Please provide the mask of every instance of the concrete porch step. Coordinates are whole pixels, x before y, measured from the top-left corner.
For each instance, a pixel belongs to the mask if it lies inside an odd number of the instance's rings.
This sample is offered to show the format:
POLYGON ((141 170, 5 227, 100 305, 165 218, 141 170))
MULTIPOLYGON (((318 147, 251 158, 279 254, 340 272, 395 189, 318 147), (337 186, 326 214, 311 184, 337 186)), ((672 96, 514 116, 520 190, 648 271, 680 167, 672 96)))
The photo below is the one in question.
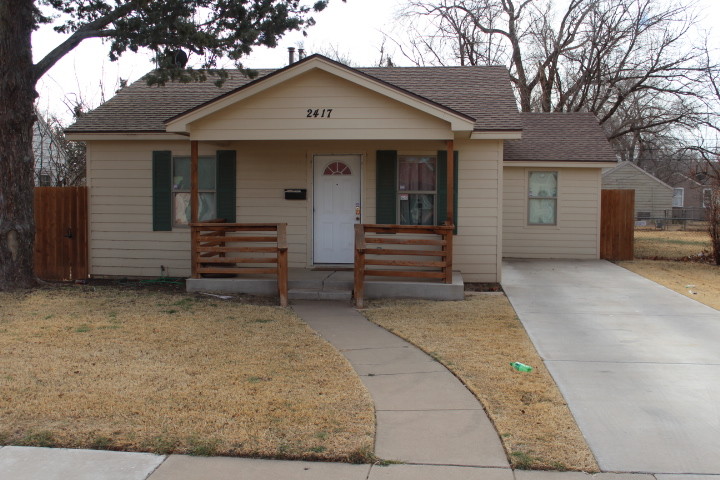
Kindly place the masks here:
MULTIPOLYGON (((364 298, 420 298, 434 300, 462 300, 464 296, 464 286, 461 272, 454 272, 452 284, 440 283, 436 281, 419 281, 415 279, 374 277, 366 276, 364 298)), ((352 297, 353 283, 353 271, 315 271, 297 268, 291 268, 289 272, 289 300, 327 300, 350 301, 352 297)), ((255 295, 277 296, 278 292, 277 278, 270 275, 265 276, 249 276, 233 278, 211 278, 187 279, 186 286, 188 292, 241 293, 255 295)))
POLYGON ((304 288, 293 288, 288 290, 288 298, 291 300, 325 300, 346 301, 350 301, 352 297, 352 293, 350 290, 340 289, 304 288))

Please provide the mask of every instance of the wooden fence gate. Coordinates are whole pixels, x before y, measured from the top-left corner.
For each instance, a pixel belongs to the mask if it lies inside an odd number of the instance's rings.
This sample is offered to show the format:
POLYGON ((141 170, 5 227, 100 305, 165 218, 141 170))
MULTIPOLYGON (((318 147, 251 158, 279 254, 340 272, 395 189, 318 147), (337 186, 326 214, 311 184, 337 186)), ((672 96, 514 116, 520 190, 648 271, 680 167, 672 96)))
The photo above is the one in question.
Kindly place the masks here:
POLYGON ((88 222, 87 187, 36 187, 34 191, 34 207, 36 227, 35 246, 35 275, 44 280, 55 280, 64 281, 84 279, 88 277, 88 249, 87 226, 88 222))
POLYGON ((600 252, 601 258, 609 260, 634 260, 634 214, 635 190, 624 190, 602 190, 601 205, 601 229, 600 252))

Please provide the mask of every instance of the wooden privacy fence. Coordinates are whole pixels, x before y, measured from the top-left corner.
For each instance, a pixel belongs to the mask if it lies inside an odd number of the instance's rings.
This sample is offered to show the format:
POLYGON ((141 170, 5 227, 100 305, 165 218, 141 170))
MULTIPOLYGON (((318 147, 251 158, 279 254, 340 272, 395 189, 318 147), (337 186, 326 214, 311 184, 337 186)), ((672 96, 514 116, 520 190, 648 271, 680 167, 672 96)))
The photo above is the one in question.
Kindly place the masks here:
POLYGON ((288 252, 286 232, 287 223, 274 224, 266 223, 243 224, 235 223, 214 223, 191 223, 192 247, 192 277, 255 274, 272 274, 277 275, 278 290, 281 306, 288 306, 288 252))
POLYGON ((601 258, 609 260, 632 260, 634 256, 634 212, 635 190, 602 190, 601 207, 601 227, 600 254, 601 258))
POLYGON ((35 187, 34 192, 34 213, 36 228, 34 256, 35 275, 43 280, 58 281, 68 281, 86 279, 88 275, 88 235, 87 231, 88 217, 87 198, 88 194, 87 187, 35 187))
POLYGON ((356 307, 363 308, 364 282, 366 276, 403 277, 426 279, 436 279, 445 283, 452 283, 452 245, 454 225, 430 226, 380 225, 374 224, 355 224, 354 294, 356 307))

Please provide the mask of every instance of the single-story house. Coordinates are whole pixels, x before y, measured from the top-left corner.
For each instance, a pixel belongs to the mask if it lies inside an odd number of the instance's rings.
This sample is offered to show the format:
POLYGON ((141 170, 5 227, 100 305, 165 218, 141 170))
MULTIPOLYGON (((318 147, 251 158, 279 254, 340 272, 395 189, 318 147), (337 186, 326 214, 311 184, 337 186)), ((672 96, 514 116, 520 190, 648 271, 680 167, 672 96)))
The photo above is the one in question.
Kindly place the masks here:
POLYGON ((604 172, 602 176, 602 183, 603 189, 635 189, 635 218, 641 221, 645 219, 660 219, 665 218, 667 213, 671 211, 673 204, 673 188, 630 161, 619 162, 615 167, 604 172))
POLYGON ((89 259, 91 276, 157 276, 164 272, 174 276, 199 276, 193 269, 191 235, 194 208, 199 222, 220 218, 231 224, 287 223, 287 250, 290 269, 353 267, 355 225, 451 225, 454 230, 446 246, 452 265, 468 282, 500 282, 502 257, 599 258, 601 170, 615 165, 615 157, 595 118, 589 114, 519 114, 506 68, 498 66, 378 68, 352 68, 316 54, 277 70, 260 70, 253 80, 233 71, 220 89, 213 82, 173 83, 151 88, 142 79, 125 88, 107 102, 81 118, 66 131, 70 139, 87 141, 87 184, 89 188, 89 259), (194 171, 198 175, 195 187, 190 184, 194 171))
POLYGON ((711 202, 712 187, 710 177, 703 173, 695 173, 689 172, 685 173, 677 172, 670 175, 668 182, 673 187, 672 210, 673 218, 678 218, 703 221, 707 219, 706 210, 709 206, 711 202))

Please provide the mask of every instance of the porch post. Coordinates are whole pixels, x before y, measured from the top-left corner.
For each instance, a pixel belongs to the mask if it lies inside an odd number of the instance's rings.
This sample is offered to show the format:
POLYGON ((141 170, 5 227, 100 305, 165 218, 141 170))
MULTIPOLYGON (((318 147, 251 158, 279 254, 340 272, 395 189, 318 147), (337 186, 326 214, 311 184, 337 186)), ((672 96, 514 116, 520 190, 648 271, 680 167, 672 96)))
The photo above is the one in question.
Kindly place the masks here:
POLYGON ((199 161, 198 152, 198 141, 191 141, 191 223, 198 223, 198 217, 199 208, 198 197, 199 193, 198 178, 198 165, 199 161))
MULTIPOLYGON (((199 202, 198 169, 199 158, 198 160, 198 141, 191 141, 191 215, 190 224, 198 223, 199 202)), ((197 250, 198 244, 198 231, 196 227, 191 226, 191 270, 192 278, 199 278, 198 270, 198 254, 197 250)))
POLYGON ((455 187, 454 182, 454 140, 447 140, 447 217, 446 224, 454 225, 454 191, 455 187))

